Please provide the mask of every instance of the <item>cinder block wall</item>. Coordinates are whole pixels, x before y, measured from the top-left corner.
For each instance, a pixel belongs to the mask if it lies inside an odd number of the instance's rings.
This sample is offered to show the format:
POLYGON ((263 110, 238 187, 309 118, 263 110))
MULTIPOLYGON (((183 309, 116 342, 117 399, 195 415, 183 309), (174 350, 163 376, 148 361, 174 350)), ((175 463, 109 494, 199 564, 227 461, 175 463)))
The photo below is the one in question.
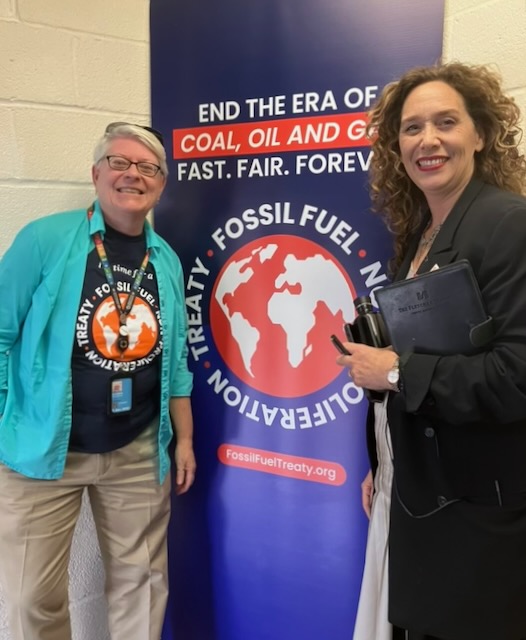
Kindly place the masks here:
MULTIPOLYGON (((150 121, 149 49, 148 0, 0 0, 0 255, 6 250, 18 229, 32 219, 56 211, 88 205, 93 195, 90 177, 91 159, 94 142, 107 122, 120 119, 143 123, 150 121)), ((476 63, 495 63, 503 74, 506 86, 526 112, 526 76, 522 67, 526 56, 526 0, 446 0, 444 58, 476 63)), ((73 634, 75 640, 108 640, 103 592, 103 572, 89 508, 85 508, 77 529, 70 567, 73 634)), ((2 597, 0 592, 0 640, 10 640, 2 597)))
POLYGON ((108 121, 123 119, 143 123, 149 122, 149 1, 143 0, 0 0, 0 223, 0 255, 4 252, 18 229, 33 218, 52 212, 86 205, 93 196, 90 174, 93 145, 108 121))

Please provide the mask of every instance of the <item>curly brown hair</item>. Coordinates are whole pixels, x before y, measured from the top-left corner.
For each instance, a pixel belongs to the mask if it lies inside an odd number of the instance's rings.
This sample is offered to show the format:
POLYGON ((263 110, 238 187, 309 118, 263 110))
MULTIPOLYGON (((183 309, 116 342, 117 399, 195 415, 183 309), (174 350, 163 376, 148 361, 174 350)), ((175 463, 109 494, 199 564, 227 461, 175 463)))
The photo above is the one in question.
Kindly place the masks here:
POLYGON ((460 94, 479 134, 484 139, 484 148, 475 155, 475 175, 486 182, 509 191, 522 194, 526 191, 526 158, 518 148, 522 135, 522 130, 519 125, 520 109, 512 98, 504 94, 500 75, 484 65, 467 65, 456 61, 429 67, 417 67, 407 72, 397 81, 387 85, 369 114, 368 134, 372 142, 373 154, 370 173, 370 191, 374 210, 382 214, 388 227, 394 236, 394 256, 390 267, 394 270, 400 265, 410 237, 420 225, 426 206, 424 194, 409 178, 402 163, 399 144, 399 133, 402 108, 409 93, 419 85, 433 81, 445 82, 460 94))

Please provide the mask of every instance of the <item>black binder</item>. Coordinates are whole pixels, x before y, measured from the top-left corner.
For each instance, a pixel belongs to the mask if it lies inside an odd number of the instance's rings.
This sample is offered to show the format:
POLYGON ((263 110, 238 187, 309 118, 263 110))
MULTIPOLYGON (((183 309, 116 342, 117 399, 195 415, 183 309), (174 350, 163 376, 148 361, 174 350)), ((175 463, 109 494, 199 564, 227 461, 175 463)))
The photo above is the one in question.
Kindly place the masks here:
POLYGON ((376 291, 375 296, 387 328, 392 346, 397 353, 410 352, 441 355, 458 354, 469 354, 484 347, 493 337, 492 319, 486 314, 478 285, 468 260, 464 259, 454 263, 412 278, 394 283, 376 291))

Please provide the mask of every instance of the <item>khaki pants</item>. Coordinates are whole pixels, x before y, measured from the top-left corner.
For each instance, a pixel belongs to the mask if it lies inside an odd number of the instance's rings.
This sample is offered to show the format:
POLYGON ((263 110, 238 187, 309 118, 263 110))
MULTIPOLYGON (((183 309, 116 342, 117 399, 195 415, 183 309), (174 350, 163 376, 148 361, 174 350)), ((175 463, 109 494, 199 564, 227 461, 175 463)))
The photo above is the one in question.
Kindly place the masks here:
POLYGON ((166 538, 170 509, 170 473, 161 487, 158 482, 158 464, 155 439, 156 429, 149 428, 132 443, 116 451, 103 454, 69 453, 64 476, 59 480, 36 480, 25 477, 0 464, 0 578, 4 591, 10 629, 14 640, 71 640, 68 600, 68 566, 73 532, 79 515, 84 487, 88 491, 105 569, 111 640, 160 640, 167 597, 167 563, 166 538))

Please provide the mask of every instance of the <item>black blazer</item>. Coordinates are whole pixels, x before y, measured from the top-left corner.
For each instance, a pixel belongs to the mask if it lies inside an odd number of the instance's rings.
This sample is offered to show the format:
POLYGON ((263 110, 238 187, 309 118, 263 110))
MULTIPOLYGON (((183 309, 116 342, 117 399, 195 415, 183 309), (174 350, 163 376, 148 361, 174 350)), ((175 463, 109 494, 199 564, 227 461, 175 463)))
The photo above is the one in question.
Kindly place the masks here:
MULTIPOLYGON (((402 392, 389 395, 388 414, 394 453, 394 475, 390 541, 390 618, 398 626, 452 640, 518 640, 526 637, 526 199, 472 179, 447 218, 419 272, 466 258, 470 261, 481 290, 487 312, 493 317, 495 336, 488 349, 472 355, 439 356, 402 354, 402 392)), ((396 279, 405 278, 422 230, 427 223, 426 219, 414 238, 396 279)))

